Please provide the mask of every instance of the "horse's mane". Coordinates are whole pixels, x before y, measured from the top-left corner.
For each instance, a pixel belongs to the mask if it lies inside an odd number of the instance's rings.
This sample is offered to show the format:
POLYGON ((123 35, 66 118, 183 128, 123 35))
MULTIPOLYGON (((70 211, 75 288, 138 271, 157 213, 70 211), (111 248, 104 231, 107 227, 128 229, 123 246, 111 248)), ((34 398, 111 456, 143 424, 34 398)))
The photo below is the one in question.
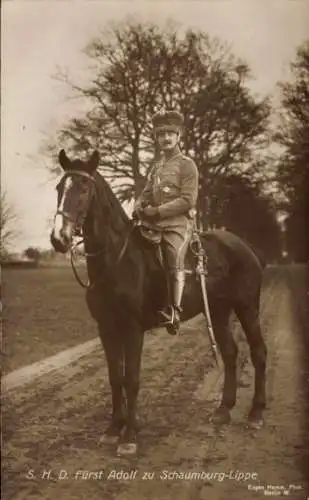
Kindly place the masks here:
POLYGON ((127 226, 130 220, 128 216, 124 210, 119 200, 113 191, 110 185, 100 173, 96 172, 94 177, 95 177, 96 194, 99 202, 102 207, 104 204, 104 208, 108 208, 110 213, 112 213, 119 221, 127 226))

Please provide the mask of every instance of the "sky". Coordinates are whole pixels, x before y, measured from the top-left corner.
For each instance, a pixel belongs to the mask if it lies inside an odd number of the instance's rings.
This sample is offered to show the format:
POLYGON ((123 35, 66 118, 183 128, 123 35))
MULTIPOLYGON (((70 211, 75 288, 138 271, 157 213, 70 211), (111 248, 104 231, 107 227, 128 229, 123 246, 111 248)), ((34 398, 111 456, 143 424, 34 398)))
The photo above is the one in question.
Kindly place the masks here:
POLYGON ((297 47, 308 37, 309 15, 309 2, 305 0, 164 0, 125 1, 65 0, 6 0, 2 3, 1 36, 2 61, 1 84, 2 105, 1 134, 1 189, 14 209, 17 216, 16 227, 18 234, 13 243, 12 250, 21 251, 30 246, 49 248, 49 235, 50 221, 55 211, 55 182, 47 168, 48 158, 39 153, 45 140, 52 136, 69 119, 82 112, 78 101, 70 99, 69 87, 53 78, 58 67, 66 70, 76 82, 86 83, 90 77, 86 56, 82 52, 83 48, 111 22, 123 21, 129 16, 143 22, 150 21, 162 26, 169 18, 183 26, 202 30, 228 43, 233 53, 246 61, 251 68, 254 76, 251 86, 253 91, 259 95, 271 94, 278 97, 277 81, 290 78, 289 65, 294 58, 297 47))

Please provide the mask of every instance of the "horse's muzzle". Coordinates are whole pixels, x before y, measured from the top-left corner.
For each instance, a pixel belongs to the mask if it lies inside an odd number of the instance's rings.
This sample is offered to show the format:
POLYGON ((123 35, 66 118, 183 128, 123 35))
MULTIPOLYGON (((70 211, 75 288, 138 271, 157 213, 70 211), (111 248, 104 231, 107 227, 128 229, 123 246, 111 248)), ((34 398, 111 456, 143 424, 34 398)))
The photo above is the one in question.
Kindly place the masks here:
POLYGON ((68 250, 70 246, 70 242, 69 238, 64 235, 62 235, 58 237, 55 236, 55 231, 53 230, 51 234, 50 239, 52 245, 56 252, 62 253, 65 254, 68 250))
POLYGON ((69 218, 65 217, 63 213, 57 213, 54 220, 54 224, 52 230, 50 240, 56 252, 65 253, 69 250, 72 240, 73 232, 74 228, 74 224, 69 218))

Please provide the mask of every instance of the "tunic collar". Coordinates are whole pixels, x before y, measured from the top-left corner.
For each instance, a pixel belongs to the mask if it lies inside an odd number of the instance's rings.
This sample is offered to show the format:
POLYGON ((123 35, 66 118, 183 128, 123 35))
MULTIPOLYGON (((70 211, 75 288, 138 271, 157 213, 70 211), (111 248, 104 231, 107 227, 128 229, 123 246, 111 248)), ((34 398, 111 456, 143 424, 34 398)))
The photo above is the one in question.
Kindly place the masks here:
POLYGON ((168 161, 172 159, 180 154, 180 150, 178 144, 166 157, 164 154, 162 155, 163 161, 167 162, 168 161))

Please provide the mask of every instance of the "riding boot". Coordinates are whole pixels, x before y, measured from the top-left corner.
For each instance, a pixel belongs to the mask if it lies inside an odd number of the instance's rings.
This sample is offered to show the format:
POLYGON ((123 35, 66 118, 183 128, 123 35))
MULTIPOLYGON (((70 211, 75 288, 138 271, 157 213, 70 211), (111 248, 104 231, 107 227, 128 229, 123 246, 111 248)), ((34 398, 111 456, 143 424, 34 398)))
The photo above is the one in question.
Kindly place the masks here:
POLYGON ((173 276, 173 304, 175 311, 175 321, 179 323, 180 323, 180 314, 182 311, 181 305, 183 293, 185 285, 185 271, 176 271, 176 272, 173 276))
POLYGON ((180 323, 181 303, 185 282, 185 271, 178 271, 174 273, 169 275, 168 279, 170 280, 169 285, 169 304, 166 309, 160 311, 160 325, 167 328, 168 333, 172 334, 176 334, 179 328, 180 323))

